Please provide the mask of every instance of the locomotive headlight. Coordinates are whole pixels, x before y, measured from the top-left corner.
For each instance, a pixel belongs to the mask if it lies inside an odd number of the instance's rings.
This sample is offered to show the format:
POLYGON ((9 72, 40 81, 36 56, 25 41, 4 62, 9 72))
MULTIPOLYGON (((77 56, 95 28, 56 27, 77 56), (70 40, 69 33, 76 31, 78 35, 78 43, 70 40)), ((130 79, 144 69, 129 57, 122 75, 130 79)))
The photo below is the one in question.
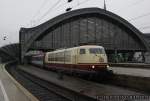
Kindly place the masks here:
POLYGON ((106 66, 109 71, 110 67, 110 66, 108 65, 106 66))
POLYGON ((111 68, 108 64, 107 67, 107 69, 110 70, 112 70, 112 66, 111 68))
POLYGON ((108 68, 111 66, 107 65, 107 69, 108 68))
POLYGON ((93 69, 96 67, 93 65, 92 68, 93 69))

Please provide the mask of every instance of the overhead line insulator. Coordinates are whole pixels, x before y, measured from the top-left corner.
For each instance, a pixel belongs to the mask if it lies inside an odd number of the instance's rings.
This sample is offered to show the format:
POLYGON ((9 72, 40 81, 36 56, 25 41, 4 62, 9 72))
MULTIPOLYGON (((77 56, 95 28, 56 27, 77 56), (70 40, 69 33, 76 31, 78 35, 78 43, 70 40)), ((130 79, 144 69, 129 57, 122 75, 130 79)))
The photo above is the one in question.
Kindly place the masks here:
POLYGON ((67 12, 71 10, 73 8, 67 8, 66 10, 67 12))
POLYGON ((74 1, 72 0, 68 0, 68 3, 74 1))

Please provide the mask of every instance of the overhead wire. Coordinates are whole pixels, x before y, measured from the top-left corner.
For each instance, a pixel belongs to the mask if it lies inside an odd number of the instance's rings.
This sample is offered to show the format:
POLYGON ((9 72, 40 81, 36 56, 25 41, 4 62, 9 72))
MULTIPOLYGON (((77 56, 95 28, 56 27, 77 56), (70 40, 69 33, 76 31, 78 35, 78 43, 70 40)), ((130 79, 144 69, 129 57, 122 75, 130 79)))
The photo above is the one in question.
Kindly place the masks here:
POLYGON ((50 13, 49 12, 55 8, 62 0, 57 0, 57 2, 48 9, 47 12, 43 13, 45 14, 41 16, 38 20, 39 21, 40 21, 46 16, 48 16, 46 15, 50 13))
MULTIPOLYGON (((48 14, 50 14, 50 11, 55 10, 53 9, 57 7, 57 9, 67 4, 67 2, 63 3, 64 4, 59 5, 59 7, 56 6, 62 1, 60 0, 58 0, 45 14, 38 19, 38 23, 39 22, 48 14)), ((74 8, 81 5, 82 4, 86 3, 87 2, 91 0, 85 0, 81 2, 77 1, 79 2, 74 6, 72 7, 74 8)))
POLYGON ((143 26, 145 27, 141 27, 138 29, 150 29, 150 26, 143 26))
POLYGON ((144 1, 146 0, 139 0, 135 2, 130 5, 131 6, 135 6, 139 4, 144 1))
MULTIPOLYGON (((48 9, 47 12, 44 13, 41 17, 36 20, 36 22, 38 22, 39 23, 46 15, 50 13, 50 11, 51 11, 63 0, 57 0, 57 2, 48 9)), ((45 0, 39 8, 37 12, 32 18, 30 21, 30 25, 31 24, 33 20, 40 12, 40 11, 44 6, 47 2, 49 0, 45 0)), ((89 1, 91 0, 85 0, 81 2, 79 2, 79 0, 78 1, 76 7, 80 5, 89 1)), ((66 2, 62 4, 58 7, 59 8, 67 4, 67 2, 66 2)), ((27 25, 29 25, 28 23, 27 25)), ((74 7, 75 7, 75 6, 74 5, 74 7)))
POLYGON ((66 2, 60 5, 58 5, 60 6, 56 8, 58 9, 59 8, 66 5, 68 3, 66 2))
POLYGON ((44 0, 43 2, 35 14, 32 18, 33 20, 41 11, 41 10, 45 5, 46 3, 47 5, 48 0, 44 0))
POLYGON ((127 21, 134 21, 138 19, 140 19, 147 16, 150 16, 150 12, 145 14, 144 14, 130 19, 127 21))
POLYGON ((150 25, 150 22, 143 22, 145 23, 141 22, 143 23, 136 23, 134 24, 139 26, 142 25, 150 25))
MULTIPOLYGON (((63 0, 59 0, 47 10, 48 11, 44 13, 38 20, 39 23, 46 15, 50 13, 50 11, 55 10, 53 9, 57 7, 58 9, 59 8, 67 4, 68 3, 64 3, 62 4, 58 7, 56 6, 63 0)), ((150 13, 148 13, 146 14, 132 18, 127 21, 132 21, 143 18, 144 17, 149 16, 150 14, 150 13)), ((45 0, 40 7, 37 12, 33 17, 34 19, 40 12, 40 11, 44 6, 47 2, 49 0, 45 0)), ((88 2, 89 1, 91 0, 85 0, 80 2, 78 1, 76 2, 78 3, 71 8, 75 8, 83 4, 88 2)), ((142 0, 138 0, 138 1, 133 3, 132 5, 136 5, 140 3, 141 3, 142 0)), ((144 1, 145 0, 143 0, 143 1, 144 1)))
MULTIPOLYGON (((77 0, 77 4, 74 6, 72 8, 76 6, 76 7, 80 5, 89 1, 91 0, 85 0, 81 2, 78 1, 80 0, 77 0)), ((68 3, 65 3, 61 5, 57 8, 59 8, 65 5, 66 4, 68 3)))
POLYGON ((91 0, 85 0, 81 2, 79 2, 74 6, 71 8, 75 8, 83 4, 88 2, 89 1, 91 0))
POLYGON ((135 2, 134 2, 130 5, 125 5, 125 7, 123 8, 121 8, 117 11, 125 10, 131 7, 133 7, 141 3, 144 3, 142 2, 146 0, 139 0, 135 2))
POLYGON ((26 26, 31 26, 31 27, 35 24, 36 20, 34 20, 36 16, 38 16, 40 14, 41 10, 45 5, 48 1, 49 0, 44 0, 40 6, 37 11, 33 16, 30 21, 26 26))
MULTIPOLYGON (((150 15, 150 12, 139 16, 137 16, 128 20, 128 21, 132 22, 133 21, 138 21, 138 19, 141 19, 150 15)), ((139 5, 139 4, 144 2, 146 0, 139 0, 135 2, 128 6, 128 8, 126 6, 125 9, 127 9, 131 7, 133 7, 139 5)), ((138 28, 140 29, 149 29, 150 27, 150 26, 147 26, 143 27, 138 28)), ((119 11, 121 10, 125 10, 123 9, 119 9, 119 11)))

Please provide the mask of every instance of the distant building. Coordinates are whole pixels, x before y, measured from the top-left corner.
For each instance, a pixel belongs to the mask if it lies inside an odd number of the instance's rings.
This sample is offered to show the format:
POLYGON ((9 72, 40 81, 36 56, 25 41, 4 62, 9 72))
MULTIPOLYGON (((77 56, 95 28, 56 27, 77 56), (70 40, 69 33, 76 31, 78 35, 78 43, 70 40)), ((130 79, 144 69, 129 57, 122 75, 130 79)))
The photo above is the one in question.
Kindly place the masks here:
MULTIPOLYGON (((150 63, 150 52, 147 52, 144 54, 145 58, 145 63, 150 63)), ((143 34, 146 41, 148 42, 150 48, 150 33, 145 33, 143 34)))
POLYGON ((143 62, 142 52, 135 52, 133 58, 134 60, 132 61, 139 62, 143 62))

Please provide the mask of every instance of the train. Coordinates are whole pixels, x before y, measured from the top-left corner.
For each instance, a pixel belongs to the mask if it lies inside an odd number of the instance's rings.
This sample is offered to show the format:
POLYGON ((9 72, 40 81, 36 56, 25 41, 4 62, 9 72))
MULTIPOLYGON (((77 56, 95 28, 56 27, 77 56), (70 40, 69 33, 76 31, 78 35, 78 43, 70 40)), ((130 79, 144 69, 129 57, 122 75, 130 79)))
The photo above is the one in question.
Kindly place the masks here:
POLYGON ((108 64, 107 56, 105 51, 104 47, 96 45, 83 45, 85 46, 80 46, 71 48, 63 49, 59 49, 54 51, 42 53, 32 55, 29 59, 29 63, 44 68, 57 71, 62 71, 70 73, 87 74, 102 74, 105 72, 112 72, 108 64))

